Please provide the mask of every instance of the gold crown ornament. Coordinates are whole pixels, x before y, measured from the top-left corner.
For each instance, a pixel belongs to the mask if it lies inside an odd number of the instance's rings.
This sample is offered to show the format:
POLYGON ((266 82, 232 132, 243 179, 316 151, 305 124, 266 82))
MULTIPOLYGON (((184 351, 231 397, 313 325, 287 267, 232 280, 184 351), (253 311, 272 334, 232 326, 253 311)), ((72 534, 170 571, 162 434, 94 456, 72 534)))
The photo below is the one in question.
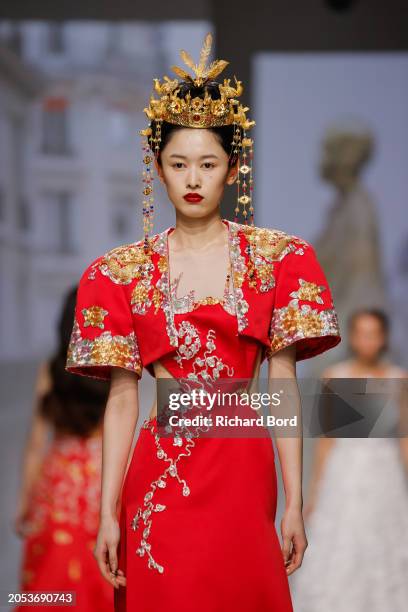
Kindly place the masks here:
POLYGON ((255 121, 249 120, 246 115, 249 108, 241 105, 237 99, 243 92, 243 84, 234 77, 235 85, 230 84, 231 79, 224 79, 223 83, 218 83, 219 97, 213 98, 205 86, 210 81, 214 80, 230 62, 223 60, 209 61, 212 44, 212 36, 210 32, 205 37, 197 65, 186 50, 180 50, 181 60, 195 73, 193 77, 183 68, 173 65, 171 69, 182 81, 164 76, 162 83, 158 78, 153 79, 155 92, 159 97, 151 95, 148 107, 143 109, 149 120, 149 127, 139 131, 143 138, 143 161, 144 165, 143 178, 144 183, 143 194, 145 198, 143 203, 145 250, 148 250, 148 234, 152 231, 154 211, 153 202, 153 175, 151 166, 153 159, 158 157, 160 149, 162 121, 189 128, 209 128, 233 125, 233 137, 231 143, 230 160, 235 159, 238 167, 237 186, 238 190, 234 221, 238 222, 239 204, 243 206, 242 214, 247 225, 248 212, 246 208, 249 203, 249 215, 251 226, 254 218, 252 202, 253 180, 252 176, 253 140, 246 136, 246 131, 255 125, 255 121), (179 96, 181 87, 185 83, 197 88, 203 88, 203 95, 192 97, 189 91, 184 97, 179 96))

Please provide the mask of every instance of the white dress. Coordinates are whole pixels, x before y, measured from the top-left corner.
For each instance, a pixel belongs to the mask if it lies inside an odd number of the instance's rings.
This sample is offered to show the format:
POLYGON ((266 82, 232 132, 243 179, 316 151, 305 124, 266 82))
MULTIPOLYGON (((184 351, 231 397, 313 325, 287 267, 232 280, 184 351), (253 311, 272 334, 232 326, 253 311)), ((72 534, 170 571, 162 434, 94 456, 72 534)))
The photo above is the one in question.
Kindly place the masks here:
MULTIPOLYGON (((309 545, 306 551, 302 565, 292 577, 291 586, 295 612, 406 612, 408 608, 408 476, 403 464, 397 438, 342 438, 336 439, 325 466, 315 507, 305 526, 309 545)), ((336 366, 335 377, 351 377, 346 361, 336 366)), ((400 378, 404 371, 394 366, 389 366, 387 378, 400 378)), ((392 428, 392 416, 389 412, 386 416, 392 428)))

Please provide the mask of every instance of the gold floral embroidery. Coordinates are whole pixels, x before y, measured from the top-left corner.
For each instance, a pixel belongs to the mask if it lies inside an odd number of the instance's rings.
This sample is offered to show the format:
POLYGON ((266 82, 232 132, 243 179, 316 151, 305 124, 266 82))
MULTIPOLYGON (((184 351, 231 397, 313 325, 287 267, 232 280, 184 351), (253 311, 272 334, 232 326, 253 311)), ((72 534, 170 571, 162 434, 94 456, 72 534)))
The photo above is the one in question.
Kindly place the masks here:
MULTIPOLYGON (((242 332, 248 325, 247 313, 250 306, 244 296, 244 282, 250 290, 265 292, 275 287, 275 278, 273 262, 282 260, 290 251, 302 255, 302 247, 308 244, 302 239, 279 230, 245 225, 227 220, 222 220, 227 224, 231 266, 232 290, 226 301, 222 304, 229 313, 237 316, 238 331, 242 332)), ((89 278, 95 278, 96 268, 114 282, 126 285, 137 279, 130 298, 132 312, 144 316, 153 304, 156 314, 160 308, 165 314, 167 335, 172 346, 178 346, 177 333, 174 322, 174 311, 171 301, 171 288, 169 284, 168 259, 168 233, 173 228, 168 228, 162 232, 154 235, 149 240, 149 251, 145 254, 142 240, 115 248, 104 255, 90 271, 89 278), (155 268, 160 274, 157 282, 153 283, 155 268), (157 254, 157 260, 153 260, 153 254, 157 254)))
POLYGON ((333 308, 322 310, 314 309, 309 305, 303 305, 300 309, 296 303, 275 310, 272 319, 270 329, 271 348, 267 350, 266 354, 269 360, 273 353, 301 339, 323 336, 334 335, 339 335, 338 321, 336 312, 333 308))
POLYGON ((291 303, 295 303, 299 300, 313 301, 319 304, 324 304, 323 300, 319 294, 327 288, 323 285, 320 286, 312 282, 309 282, 301 278, 298 279, 299 285, 299 289, 290 293, 290 297, 294 298, 291 303))
POLYGON ((300 245, 308 244, 302 239, 296 236, 288 234, 282 230, 254 227, 242 225, 243 230, 246 234, 247 241, 251 245, 254 256, 264 259, 269 262, 280 261, 286 254, 294 249, 295 244, 300 245))
POLYGON ((82 575, 81 567, 81 563, 79 559, 70 559, 68 563, 68 574, 69 578, 73 581, 78 581, 81 579, 82 575))
POLYGON ((168 269, 168 263, 166 257, 162 255, 159 259, 158 262, 157 266, 160 273, 166 272, 168 269))
POLYGON ((102 366, 106 365, 122 367, 133 371, 141 376, 142 370, 142 366, 136 337, 134 331, 130 332, 127 336, 115 335, 113 337, 110 331, 105 331, 92 340, 82 337, 79 322, 75 319, 71 336, 71 340, 68 349, 66 367, 76 368, 77 369, 86 366, 102 366))
POLYGON ((71 543, 73 539, 72 535, 68 532, 64 530, 60 529, 55 529, 53 533, 53 539, 55 543, 63 545, 65 544, 69 544, 71 543))
MULTIPOLYGON (((258 291, 258 279, 259 281, 259 291, 264 292, 269 291, 275 287, 274 262, 280 261, 289 253, 293 251, 300 253, 301 247, 308 244, 300 238, 276 229, 263 228, 230 222, 231 232, 238 238, 233 243, 236 250, 236 259, 240 259, 241 251, 239 233, 244 233, 246 243, 245 250, 248 256, 247 260, 243 259, 234 272, 234 280, 237 287, 241 288, 243 283, 247 279, 249 288, 258 291)), ((240 331, 245 328, 245 318, 241 315, 240 331)))
POLYGON ((163 296, 159 289, 155 287, 153 291, 152 301, 155 307, 155 314, 156 314, 160 307, 163 299, 163 296))
POLYGON ((149 289, 142 281, 138 282, 133 289, 131 296, 131 305, 137 304, 138 309, 140 310, 140 305, 148 301, 149 289))
POLYGON ((84 328, 89 326, 94 327, 98 327, 102 329, 104 328, 104 318, 109 312, 102 307, 94 305, 88 308, 85 308, 81 311, 84 317, 84 328))
POLYGON ((117 284, 127 285, 134 280, 145 276, 146 269, 151 269, 151 257, 150 253, 144 253, 142 241, 119 246, 112 249, 106 253, 98 264, 101 272, 117 284))
MULTIPOLYGON (((104 255, 89 272, 89 278, 95 278, 96 267, 113 282, 126 285, 137 279, 131 293, 130 302, 132 312, 141 315, 146 314, 153 304, 156 314, 160 308, 165 315, 167 335, 172 346, 178 347, 178 338, 173 315, 179 310, 173 308, 168 268, 168 234, 171 228, 167 228, 163 232, 156 234, 149 239, 149 251, 145 254, 142 240, 115 248, 104 255), (153 284, 155 268, 159 273, 159 279, 153 284), (152 259, 157 253, 157 259, 152 259)), ((244 292, 244 282, 250 290, 265 292, 269 291, 275 287, 275 279, 274 262, 280 261, 290 252, 300 255, 304 254, 303 247, 307 246, 306 242, 300 238, 275 229, 263 228, 222 220, 227 224, 231 266, 232 291, 222 305, 231 314, 237 317, 238 331, 242 332, 248 325, 246 314, 249 308, 244 292)), ((183 313, 187 305, 183 304, 183 313)))

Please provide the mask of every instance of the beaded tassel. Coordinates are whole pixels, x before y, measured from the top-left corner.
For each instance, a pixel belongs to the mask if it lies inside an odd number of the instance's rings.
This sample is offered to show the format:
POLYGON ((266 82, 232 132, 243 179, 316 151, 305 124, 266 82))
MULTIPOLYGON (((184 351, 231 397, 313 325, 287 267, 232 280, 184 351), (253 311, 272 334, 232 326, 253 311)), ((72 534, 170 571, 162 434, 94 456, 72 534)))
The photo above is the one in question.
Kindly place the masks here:
POLYGON ((153 183, 154 178, 151 164, 153 160, 152 153, 157 160, 160 152, 161 130, 162 120, 158 119, 155 122, 155 134, 154 137, 150 129, 150 137, 151 145, 150 147, 148 138, 143 139, 143 162, 145 165, 143 172, 143 181, 144 185, 143 192, 144 197, 143 204, 144 247, 145 254, 149 251, 149 235, 153 233, 154 210, 153 183))
POLYGON ((245 225, 248 225, 248 212, 246 208, 247 204, 250 204, 249 213, 250 224, 254 226, 254 210, 252 202, 253 182, 252 172, 253 154, 253 141, 245 136, 247 131, 243 130, 243 137, 240 142, 242 154, 242 165, 240 158, 238 161, 238 173, 237 186, 238 190, 237 199, 237 205, 235 211, 235 216, 234 221, 237 222, 237 215, 239 211, 239 204, 242 204, 243 208, 242 213, 245 225), (249 154, 245 151, 249 147, 249 154), (240 192, 242 182, 242 196, 240 192), (249 174, 248 183, 247 180, 247 175, 249 174), (249 163, 247 163, 248 157, 249 159, 249 163))
POLYGON ((253 141, 251 138, 249 149, 249 165, 250 169, 249 176, 249 189, 250 205, 249 209, 250 215, 250 222, 251 226, 254 226, 254 218, 253 195, 253 141))
POLYGON ((153 186, 153 175, 151 165, 152 161, 152 157, 150 153, 150 149, 147 138, 143 140, 142 148, 143 152, 143 162, 144 164, 142 182, 143 180, 143 219, 144 241, 144 252, 147 253, 149 249, 149 234, 153 228, 154 207, 153 186))

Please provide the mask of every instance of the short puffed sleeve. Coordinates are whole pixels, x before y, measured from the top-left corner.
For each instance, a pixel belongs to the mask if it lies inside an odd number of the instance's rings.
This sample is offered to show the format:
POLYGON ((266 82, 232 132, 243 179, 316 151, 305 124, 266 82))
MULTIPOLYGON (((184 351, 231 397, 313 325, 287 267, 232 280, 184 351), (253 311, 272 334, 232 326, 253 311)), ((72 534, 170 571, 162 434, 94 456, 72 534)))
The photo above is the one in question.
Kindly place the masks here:
POLYGON ((331 291, 323 270, 317 258, 314 248, 310 243, 292 236, 293 240, 279 262, 275 262, 275 298, 269 333, 269 338, 271 345, 266 353, 268 360, 278 351, 287 346, 296 343, 296 360, 298 361, 313 357, 337 345, 341 340, 337 315, 333 302, 331 291))
POLYGON ((131 310, 126 285, 120 283, 109 275, 109 270, 104 269, 102 265, 103 255, 92 262, 84 271, 79 281, 76 300, 74 324, 70 338, 65 369, 69 372, 77 374, 110 381, 112 365, 132 371, 140 378, 142 374, 142 364, 132 318, 131 310))

